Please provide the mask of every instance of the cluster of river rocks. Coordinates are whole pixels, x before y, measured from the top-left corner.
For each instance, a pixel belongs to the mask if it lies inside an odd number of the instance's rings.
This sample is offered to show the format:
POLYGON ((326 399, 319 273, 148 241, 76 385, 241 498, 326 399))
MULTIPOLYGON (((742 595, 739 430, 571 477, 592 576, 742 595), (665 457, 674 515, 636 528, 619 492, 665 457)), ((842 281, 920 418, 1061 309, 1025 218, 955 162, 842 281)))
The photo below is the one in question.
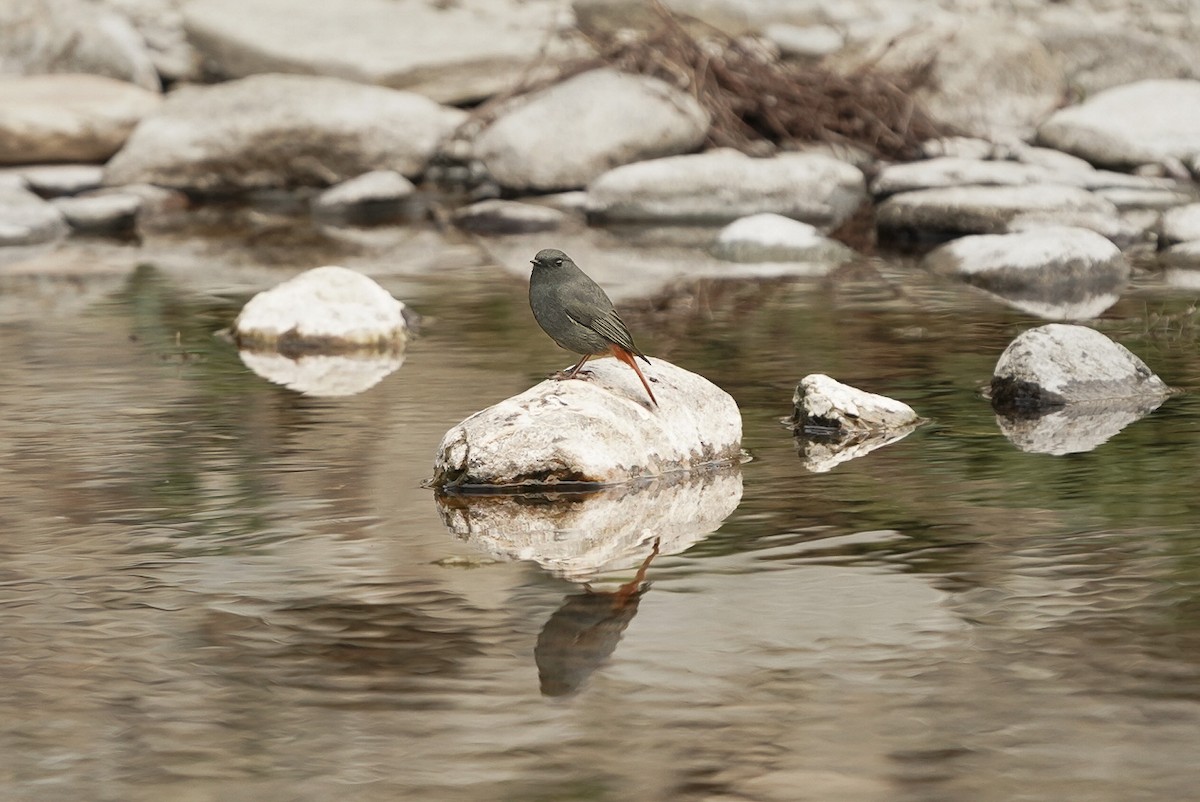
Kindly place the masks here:
POLYGON ((475 107, 556 66, 589 54, 589 33, 645 29, 656 19, 639 0, 577 0, 567 9, 552 0, 339 0, 6 0, 0 14, 0 255, 70 237, 133 231, 162 215, 180 215, 209 198, 289 192, 306 198, 321 224, 405 221, 454 196, 447 218, 460 228, 496 237, 625 223, 711 227, 709 261, 828 270, 856 254, 827 235, 870 208, 879 233, 949 241, 927 255, 925 267, 969 281, 1035 314, 1058 319, 1092 318, 1115 301, 1129 276, 1129 253, 1156 253, 1183 277, 1200 268, 1200 43, 1198 3, 1010 0, 993 4, 948 0, 935 12, 919 0, 811 0, 761 4, 748 0, 673 0, 669 6, 733 36, 756 36, 769 52, 836 70, 926 68, 928 79, 917 97, 954 135, 924 143, 923 159, 886 163, 852 147, 820 146, 756 157, 728 149, 704 149, 711 118, 690 92, 657 79, 598 66, 534 92, 475 107))
MULTIPOLYGON (((930 19, 923 4, 880 2, 823 3, 675 2, 671 6, 735 35, 759 35, 783 56, 849 71, 869 61, 886 70, 933 59, 921 102, 963 135, 927 143, 926 159, 904 164, 882 164, 853 149, 822 147, 756 159, 728 149, 701 152, 710 118, 690 94, 659 80, 598 68, 475 116, 462 108, 507 89, 528 72, 587 52, 583 32, 649 25, 642 3, 578 0, 567 15, 557 3, 492 0, 444 4, 411 0, 347 0, 338 4, 281 0, 12 0, 0 7, 0 164, 0 245, 29 245, 83 232, 120 229, 201 196, 329 187, 313 201, 314 215, 352 220, 358 210, 413 209, 414 200, 449 184, 474 186, 481 201, 454 210, 460 226, 487 231, 550 230, 583 213, 593 225, 613 222, 721 224, 759 213, 785 217, 742 229, 722 258, 773 262, 845 255, 820 238, 870 202, 880 231, 936 236, 989 235, 988 254, 1009 253, 1017 270, 1029 249, 1019 235, 1052 225, 1095 232, 1119 249, 1162 246, 1179 266, 1200 264, 1200 216, 1193 179, 1200 169, 1200 43, 1187 9, 1129 8, 1124 4, 1003 3, 981 18, 976 3, 949 4, 930 19)), ((1094 265, 1104 281, 1120 270, 1120 259, 1094 239, 1076 233, 1048 252, 1051 258, 1094 265)), ((963 246, 936 261, 972 273, 979 245, 963 246)))

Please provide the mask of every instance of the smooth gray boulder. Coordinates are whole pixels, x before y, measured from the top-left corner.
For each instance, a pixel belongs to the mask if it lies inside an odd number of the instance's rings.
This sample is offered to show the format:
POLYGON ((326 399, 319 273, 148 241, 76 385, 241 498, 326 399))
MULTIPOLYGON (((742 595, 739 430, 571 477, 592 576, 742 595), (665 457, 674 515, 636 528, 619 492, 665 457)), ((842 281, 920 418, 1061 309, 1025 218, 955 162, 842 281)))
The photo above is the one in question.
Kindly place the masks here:
POLYGON ((416 187, 411 181, 393 170, 376 170, 358 176, 336 185, 324 191, 311 201, 311 210, 314 216, 326 221, 357 223, 382 223, 416 213, 420 205, 414 198, 416 187))
POLYGON ((50 242, 64 237, 68 233, 69 228, 61 212, 48 202, 28 190, 13 186, 0 186, 0 246, 30 245, 50 242))
POLYGON ((1058 111, 1038 128, 1038 139, 1049 146, 1078 155, 1095 164, 1124 168, 1142 165, 1189 161, 1200 155, 1200 80, 1149 80, 1113 88, 1094 95, 1081 104, 1058 111))
POLYGON ((1079 215, 1097 216, 1116 225, 1118 221, 1118 211, 1112 203, 1078 187, 1036 184, 1020 186, 959 186, 898 193, 886 199, 877 209, 877 222, 880 229, 946 234, 961 234, 1006 233, 1015 220, 1037 215, 1041 224, 1071 224, 1080 219, 1079 215))
POLYGON ((1176 244, 1167 249, 1161 257, 1164 264, 1173 269, 1167 276, 1168 282, 1174 286, 1181 286, 1191 290, 1200 290, 1200 256, 1200 239, 1176 244))
POLYGON ((772 212, 828 229, 848 219, 867 198, 863 173, 854 166, 828 156, 814 153, 785 153, 769 158, 753 158, 733 149, 719 149, 699 154, 670 157, 622 166, 601 175, 588 186, 589 213, 602 220, 644 222, 725 222, 757 213, 772 212))
POLYGON ((420 173, 445 137, 465 118, 465 112, 443 107, 420 95, 326 77, 263 75, 211 86, 182 88, 169 94, 161 109, 141 122, 122 150, 107 165, 106 181, 110 184, 146 183, 205 192, 331 185, 373 170, 392 170, 410 178, 420 173))
POLYGON ((811 374, 804 377, 796 387, 793 398, 793 413, 789 424, 799 433, 829 437, 841 440, 886 432, 907 431, 921 422, 921 418, 910 406, 894 399, 864 391, 837 381, 824 374, 811 374))
POLYGON ((29 76, 0 76, 0 164, 34 164, 52 162, 97 162, 107 160, 124 144, 136 125, 145 117, 158 109, 162 101, 160 95, 126 82, 99 76, 62 74, 29 76))
POLYGON ((654 357, 642 370, 655 389, 658 407, 651 405, 635 373, 613 358, 597 359, 588 362, 588 379, 548 380, 465 419, 447 432, 436 452, 433 484, 438 487, 547 486, 579 484, 613 484, 740 462, 741 416, 733 398, 703 377, 654 357))
POLYGON ((1021 30, 1017 24, 998 16, 927 18, 902 35, 887 30, 855 57, 837 60, 847 72, 868 65, 873 69, 901 71, 927 65, 928 77, 915 93, 935 119, 961 132, 993 141, 1032 138, 1038 124, 1060 105, 1068 87, 1061 66, 1035 37, 1021 30))
POLYGON ((402 348, 407 339, 407 326, 404 314, 405 306, 366 275, 338 266, 326 266, 309 270, 256 295, 248 301, 235 320, 232 333, 240 349, 255 351, 277 351, 286 357, 308 354, 342 355, 367 350, 391 352, 402 348))
POLYGON ((555 230, 566 224, 571 218, 567 213, 548 206, 498 199, 490 199, 474 203, 456 210, 453 215, 454 224, 462 229, 479 233, 498 234, 529 233, 555 230))
POLYGON ((615 166, 693 151, 704 142, 710 119, 693 96, 655 78, 605 68, 589 71, 515 101, 475 138, 473 152, 499 184, 517 190, 547 191, 578 188, 615 166))
POLYGON ((927 189, 964 186, 1018 186, 1051 183, 1056 183, 1052 173, 1044 167, 1005 160, 989 160, 955 157, 939 157, 930 159, 885 166, 871 184, 871 190, 876 197, 884 197, 903 192, 927 189))
POLYGON ((1098 315, 1117 301, 1129 278, 1130 266, 1123 254, 1110 240, 1091 230, 1066 227, 1049 227, 1011 234, 966 236, 939 247, 924 257, 923 266, 936 273, 956 276, 1019 309, 1048 319, 1087 319, 1098 315))
POLYGON ((1090 97, 1106 89, 1150 79, 1196 78, 1200 69, 1196 57, 1195 46, 1172 36, 1166 31, 1144 31, 1108 26, 1080 25, 1077 19, 1045 27, 1036 34, 1050 52, 1060 61, 1073 88, 1084 97, 1090 97))
POLYGON ((104 195, 55 198, 50 201, 75 231, 86 233, 108 233, 131 229, 143 202, 138 196, 131 194, 107 194, 104 195))
POLYGON ((1117 405, 1139 404, 1146 399, 1161 399, 1170 393, 1170 388, 1130 351, 1096 330, 1079 325, 1049 324, 1024 332, 1012 341, 999 358, 991 382, 992 404, 999 410, 1034 412, 1068 404, 1117 405))
POLYGON ((1141 176, 1096 169, 1082 159, 1042 148, 1023 146, 1013 151, 1013 158, 982 159, 957 157, 940 157, 886 166, 872 183, 872 191, 878 197, 915 190, 964 186, 1018 186, 1048 184, 1076 187, 1099 192, 1118 191, 1180 197, 1180 183, 1166 178, 1141 176))
POLYGON ((547 36, 557 25, 558 5, 552 2, 522 2, 518 0, 464 0, 452 3, 431 3, 424 0, 339 0, 335 3, 299 2, 292 0, 192 0, 184 8, 186 30, 193 44, 228 76, 237 78, 262 73, 285 73, 335 76, 359 82, 406 89, 447 104, 475 101, 514 87, 547 38, 552 54, 566 50, 557 37, 547 36))
POLYGON ((1200 240, 1200 203, 1192 203, 1169 210, 1163 215, 1161 223, 1162 237, 1168 243, 1186 242, 1200 240))
POLYGON ((84 192, 99 188, 103 181, 104 172, 102 165, 86 164, 52 164, 48 165, 33 165, 26 167, 8 168, 21 176, 28 188, 45 198, 75 195, 84 192))
POLYGON ((190 0, 101 0, 105 5, 124 15, 139 33, 143 39, 153 65, 164 82, 172 83, 184 81, 203 82, 202 57, 189 41, 184 28, 183 9, 190 0))
POLYGON ((727 261, 745 263, 819 261, 833 264, 853 257, 856 253, 848 246, 824 236, 812 225, 773 213, 763 213, 742 218, 727 225, 719 232, 711 250, 714 256, 727 261))
POLYGON ((31 75, 54 73, 70 73, 102 76, 131 83, 156 93, 160 87, 160 81, 152 59, 143 39, 125 16, 99 4, 80 0, 4 0, 0 5, 0 74, 31 75))

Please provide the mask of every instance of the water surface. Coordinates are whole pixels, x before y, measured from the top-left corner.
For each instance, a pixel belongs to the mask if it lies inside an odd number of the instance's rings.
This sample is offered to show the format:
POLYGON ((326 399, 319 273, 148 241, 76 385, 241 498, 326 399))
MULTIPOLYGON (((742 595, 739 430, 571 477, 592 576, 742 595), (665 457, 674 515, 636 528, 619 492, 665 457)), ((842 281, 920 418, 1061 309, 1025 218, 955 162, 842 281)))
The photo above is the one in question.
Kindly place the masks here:
MULTIPOLYGON (((250 244, 186 238, 165 252, 107 249, 44 256, 44 275, 0 268, 0 761, 0 797, 13 800, 629 800, 1180 800, 1196 796, 1200 688, 1200 404, 1183 393, 1090 452, 1058 456, 1022 452, 1004 436, 980 391, 1005 344, 1038 321, 969 289, 927 278, 901 259, 849 267, 828 278, 703 282, 621 306, 643 349, 710 377, 740 402, 745 430, 740 503, 715 532, 648 561, 653 531, 626 566, 592 577, 588 589, 526 560, 503 560, 448 531, 427 488, 436 443, 454 422, 571 362, 533 324, 521 280, 456 244, 414 234, 431 270, 360 264, 425 318, 401 368, 366 393, 346 398, 308 398, 254 376, 216 331, 228 325, 251 291, 309 266, 355 256, 321 241, 290 249, 265 236, 250 244), (791 433, 780 426, 797 380, 812 371, 903 400, 931 420, 910 437, 825 473, 809 473, 791 433)), ((1135 351, 1170 384, 1192 391, 1200 381, 1193 299, 1149 271, 1094 325, 1135 351)))

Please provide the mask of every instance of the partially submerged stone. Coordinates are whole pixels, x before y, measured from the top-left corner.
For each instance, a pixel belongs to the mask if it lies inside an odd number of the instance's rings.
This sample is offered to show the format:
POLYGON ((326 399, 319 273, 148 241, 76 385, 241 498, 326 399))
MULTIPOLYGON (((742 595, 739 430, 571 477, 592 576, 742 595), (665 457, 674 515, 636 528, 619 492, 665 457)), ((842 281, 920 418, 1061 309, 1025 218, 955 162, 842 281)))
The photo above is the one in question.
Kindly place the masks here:
POLYGON ((1086 228, 1050 227, 1012 234, 967 236, 953 241, 931 252, 923 262, 927 268, 938 273, 957 276, 1022 310, 1053 319, 1078 319, 1096 316, 1116 302, 1129 277, 1130 267, 1122 252, 1108 239, 1086 228))
POLYGON ((997 409, 1033 412, 1078 403, 1118 405, 1139 404, 1146 399, 1162 399, 1170 393, 1170 388, 1130 351, 1094 329, 1076 325, 1049 324, 1022 333, 1010 343, 997 362, 991 382, 992 403, 997 409))
POLYGON ((1057 219, 1069 220, 1080 213, 1100 214, 1107 220, 1117 221, 1118 211, 1115 205, 1082 188, 1069 186, 1036 184, 1013 186, 953 186, 897 193, 886 200, 876 209, 879 229, 934 234, 995 234, 1008 232, 1013 221, 1036 213, 1048 225, 1057 219))
POLYGON ((854 256, 854 251, 841 243, 824 236, 814 226, 775 213, 764 213, 741 218, 731 223, 720 231, 711 252, 718 258, 741 263, 815 261, 837 262, 854 256))
POLYGON ((795 391, 793 399, 794 410, 790 423, 798 432, 841 438, 908 429, 922 421, 913 409, 902 402, 881 395, 873 394, 839 382, 824 374, 810 374, 802 379, 795 391))
POLYGON ((50 242, 64 237, 68 232, 68 226, 61 212, 48 202, 29 191, 17 186, 0 186, 0 246, 15 245, 29 245, 50 242))
POLYGON ((412 182, 394 170, 378 170, 365 173, 329 188, 313 199, 311 206, 313 215, 323 220, 356 223, 381 223, 416 214, 420 204, 413 199, 417 189, 412 182))
POLYGON ((439 494, 436 499, 440 515, 448 530, 491 556, 504 560, 532 560, 551 573, 576 581, 586 581, 603 572, 629 568, 640 563, 656 540, 661 554, 681 553, 713 531, 736 509, 743 493, 740 469, 734 466, 724 469, 679 475, 650 481, 632 483, 559 497, 560 503, 530 503, 526 496, 511 494, 439 494))
POLYGON ((474 203, 456 210, 453 216, 454 223, 462 229, 480 233, 497 234, 530 233, 554 230, 564 225, 569 219, 568 214, 558 209, 543 205, 498 199, 489 199, 474 203))
POLYGON ((98 188, 102 185, 104 172, 102 165, 86 164, 47 164, 24 167, 10 168, 21 176, 28 188, 45 198, 75 195, 98 188))
POLYGON ((1169 243, 1189 242, 1200 240, 1200 203, 1192 203, 1168 211, 1162 216, 1161 226, 1163 239, 1169 243))
POLYGON ((142 204, 141 198, 132 194, 107 194, 102 195, 56 198, 50 202, 59 210, 74 230, 86 233, 109 233, 132 229, 142 204))
POLYGON ((404 347, 406 336, 405 306, 369 277, 339 266, 327 266, 312 269, 255 296, 245 305, 234 323, 233 332, 239 348, 260 351, 277 351, 286 357, 312 353, 342 354, 368 350, 391 353, 404 347))
POLYGON ((633 370, 612 358, 590 360, 587 367, 592 373, 586 379, 548 380, 465 419, 446 433, 436 453, 433 484, 438 487, 548 486, 580 484, 614 484, 740 461, 741 417, 733 398, 705 378, 654 357, 642 369, 655 391, 659 406, 653 407, 633 370))

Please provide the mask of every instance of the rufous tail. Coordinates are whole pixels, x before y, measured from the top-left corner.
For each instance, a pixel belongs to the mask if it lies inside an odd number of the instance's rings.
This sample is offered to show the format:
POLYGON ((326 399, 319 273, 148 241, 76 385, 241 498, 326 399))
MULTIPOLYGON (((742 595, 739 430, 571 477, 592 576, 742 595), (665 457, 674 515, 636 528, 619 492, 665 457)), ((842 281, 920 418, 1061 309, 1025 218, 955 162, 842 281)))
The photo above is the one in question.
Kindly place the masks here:
POLYGON ((634 369, 647 392, 652 403, 657 407, 658 405, 656 400, 647 380, 640 369, 637 365, 632 353, 617 345, 612 345, 610 348, 611 353, 622 362, 634 369))

